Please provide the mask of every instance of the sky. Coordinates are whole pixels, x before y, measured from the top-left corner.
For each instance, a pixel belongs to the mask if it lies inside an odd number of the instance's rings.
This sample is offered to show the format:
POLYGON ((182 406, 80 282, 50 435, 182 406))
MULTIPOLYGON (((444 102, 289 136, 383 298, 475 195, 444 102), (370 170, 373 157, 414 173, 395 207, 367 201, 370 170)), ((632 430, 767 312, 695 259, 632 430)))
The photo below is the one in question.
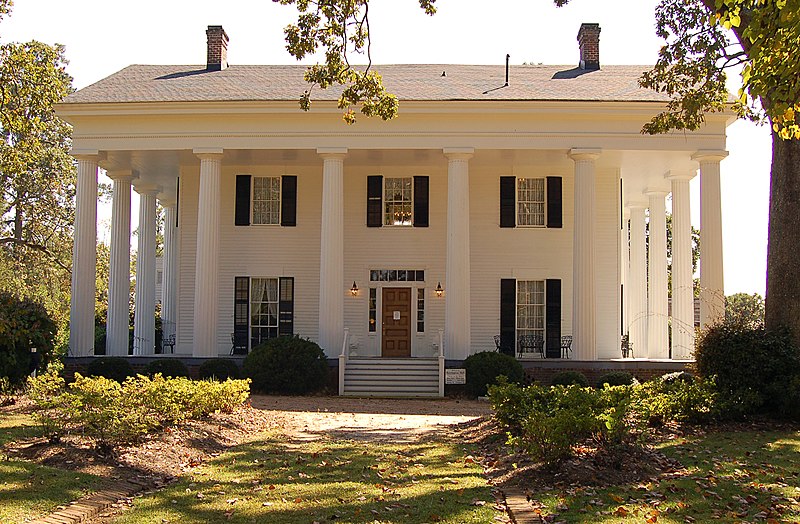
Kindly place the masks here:
MULTIPOLYGON (((583 21, 601 24, 600 60, 602 64, 654 64, 661 42, 654 31, 655 0, 573 0, 565 7, 556 9, 551 0, 437 0, 438 13, 431 18, 423 13, 416 0, 372 0, 369 7, 373 63, 503 64, 507 53, 511 55, 511 63, 577 64, 577 31, 583 21)), ((228 61, 237 64, 297 64, 284 48, 283 28, 297 18, 295 9, 266 0, 174 0, 123 2, 92 0, 16 0, 11 15, 0 23, 0 42, 36 40, 64 44, 75 88, 85 87, 131 64, 205 64, 206 52, 205 28, 209 25, 223 25, 230 38, 228 61)), ((728 128, 728 158, 722 162, 722 202, 725 293, 729 295, 740 292, 764 294, 765 286, 771 141, 768 128, 739 120, 728 128)), ((694 178, 691 185, 692 223, 699 228, 699 177, 694 178)), ((101 239, 109 237, 110 205, 99 210, 101 239)), ((737 89, 733 78, 729 88, 737 89)), ((137 204, 134 192, 134 218, 137 204)), ((313 58, 302 63, 316 63, 313 58)))

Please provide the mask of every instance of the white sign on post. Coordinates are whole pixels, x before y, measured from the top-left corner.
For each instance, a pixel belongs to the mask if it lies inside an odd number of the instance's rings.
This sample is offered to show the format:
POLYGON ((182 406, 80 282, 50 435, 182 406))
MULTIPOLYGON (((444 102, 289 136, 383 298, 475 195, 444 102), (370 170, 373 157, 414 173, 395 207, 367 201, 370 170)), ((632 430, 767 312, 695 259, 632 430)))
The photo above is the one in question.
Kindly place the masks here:
POLYGON ((445 384, 450 385, 462 385, 466 383, 466 369, 445 369, 445 384))

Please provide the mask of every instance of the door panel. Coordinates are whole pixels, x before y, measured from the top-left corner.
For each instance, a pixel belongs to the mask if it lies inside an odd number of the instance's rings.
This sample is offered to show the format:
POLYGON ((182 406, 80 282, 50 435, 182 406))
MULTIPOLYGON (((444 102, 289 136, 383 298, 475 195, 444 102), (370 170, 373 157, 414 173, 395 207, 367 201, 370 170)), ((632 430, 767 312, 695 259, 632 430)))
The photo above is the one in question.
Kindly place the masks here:
POLYGON ((407 358, 411 356, 411 288, 382 288, 382 356, 390 358, 407 358))

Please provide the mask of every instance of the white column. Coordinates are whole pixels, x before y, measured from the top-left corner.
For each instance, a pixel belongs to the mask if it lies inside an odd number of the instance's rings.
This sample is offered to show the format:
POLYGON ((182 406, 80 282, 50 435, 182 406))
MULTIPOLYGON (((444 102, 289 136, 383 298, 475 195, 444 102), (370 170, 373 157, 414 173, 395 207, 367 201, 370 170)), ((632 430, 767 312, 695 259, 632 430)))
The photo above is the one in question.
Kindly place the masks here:
POLYGON ((139 215, 136 270, 135 305, 134 336, 134 355, 150 355, 154 353, 155 335, 155 307, 156 303, 155 290, 156 217, 156 196, 159 190, 155 185, 137 184, 136 189, 139 194, 139 215))
POLYGON ((669 359, 668 322, 667 266, 666 235, 666 217, 665 198, 668 192, 658 189, 644 191, 649 198, 649 238, 648 273, 648 358, 655 359, 669 359))
POLYGON ((198 211, 195 286, 193 332, 193 357, 216 357, 218 353, 218 268, 219 246, 220 204, 220 192, 222 149, 195 149, 194 153, 200 158, 200 171, 198 211))
POLYGON ((109 289, 108 294, 108 309, 106 335, 106 354, 112 356, 128 356, 129 334, 130 267, 131 201, 131 182, 134 175, 129 171, 107 173, 113 182, 112 218, 111 233, 109 289))
POLYGON ((647 339, 647 271, 646 248, 645 213, 646 203, 638 201, 627 202, 630 213, 630 264, 628 320, 628 325, 633 352, 633 356, 638 358, 647 357, 647 339))
POLYGON ((691 157, 700 163, 700 191, 701 195, 700 218, 700 293, 701 327, 705 327, 723 318, 725 306, 723 267, 722 234, 720 168, 720 162, 728 155, 727 151, 699 151, 691 157))
POLYGON ((470 300, 471 294, 469 224, 470 219, 469 204, 469 160, 474 154, 474 148, 448 148, 443 151, 448 160, 446 265, 445 284, 445 322, 444 347, 446 358, 465 359, 471 354, 470 311, 470 300))
POLYGON ((574 220, 573 243, 573 344, 576 360, 593 360, 597 359, 596 342, 596 311, 594 226, 595 220, 595 160, 600 156, 600 149, 571 149, 569 155, 574 162, 574 220))
POLYGON ((175 199, 164 196, 160 201, 165 210, 163 263, 162 286, 162 305, 161 312, 163 331, 163 336, 166 337, 175 334, 177 314, 176 307, 176 277, 177 265, 176 267, 177 240, 176 215, 177 211, 175 199))
POLYGON ((97 231, 97 189, 98 155, 73 155, 78 161, 76 192, 76 209, 74 235, 72 277, 70 319, 70 356, 90 356, 94 351, 95 276, 97 231))
POLYGON ((671 181, 672 197, 672 321, 672 359, 687 359, 692 357, 694 346, 694 319, 692 265, 692 248, 689 181, 695 175, 691 173, 671 173, 665 176, 671 181))
POLYGON ((323 158, 323 184, 321 220, 320 271, 319 315, 319 345, 330 358, 340 353, 344 327, 343 311, 344 295, 343 259, 344 227, 343 221, 344 209, 344 159, 348 150, 343 148, 317 149, 318 154, 323 158))

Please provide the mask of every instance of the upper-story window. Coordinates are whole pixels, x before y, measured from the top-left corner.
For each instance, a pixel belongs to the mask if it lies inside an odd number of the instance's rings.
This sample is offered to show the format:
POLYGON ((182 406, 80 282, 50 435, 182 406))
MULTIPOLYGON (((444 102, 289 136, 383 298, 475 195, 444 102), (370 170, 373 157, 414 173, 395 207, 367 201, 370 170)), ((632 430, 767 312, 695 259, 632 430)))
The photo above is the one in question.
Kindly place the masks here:
POLYGON ((399 226, 411 226, 413 213, 413 177, 392 178, 384 177, 384 225, 399 226))
POLYGON ((253 177, 252 208, 252 223, 260 225, 276 225, 281 223, 281 177, 277 176, 273 177, 253 177))
POLYGON ((545 204, 545 178, 517 178, 517 226, 545 226, 546 209, 545 204))

